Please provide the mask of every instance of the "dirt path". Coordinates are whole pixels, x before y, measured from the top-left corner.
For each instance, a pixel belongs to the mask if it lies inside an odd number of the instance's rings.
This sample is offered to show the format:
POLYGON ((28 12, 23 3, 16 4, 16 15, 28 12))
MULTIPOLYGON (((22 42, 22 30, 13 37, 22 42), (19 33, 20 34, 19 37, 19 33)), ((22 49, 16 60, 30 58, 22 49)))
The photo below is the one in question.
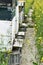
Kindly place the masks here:
POLYGON ((22 60, 21 65, 33 65, 33 63, 31 62, 35 61, 36 63, 35 55, 36 57, 36 53, 37 51, 35 45, 35 37, 34 32, 34 28, 27 28, 26 37, 24 41, 24 43, 22 51, 22 60))

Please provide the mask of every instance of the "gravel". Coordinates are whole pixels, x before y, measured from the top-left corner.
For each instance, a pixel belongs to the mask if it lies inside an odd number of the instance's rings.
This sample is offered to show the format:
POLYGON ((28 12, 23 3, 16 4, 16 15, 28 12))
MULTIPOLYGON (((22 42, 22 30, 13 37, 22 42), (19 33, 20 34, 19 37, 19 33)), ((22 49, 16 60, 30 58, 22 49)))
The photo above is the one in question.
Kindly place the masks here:
POLYGON ((33 61, 36 62, 36 57, 35 59, 37 51, 35 44, 35 37, 34 32, 34 28, 27 28, 26 36, 24 42, 24 44, 22 50, 22 56, 21 61, 21 65, 33 65, 32 61, 33 63, 33 61))

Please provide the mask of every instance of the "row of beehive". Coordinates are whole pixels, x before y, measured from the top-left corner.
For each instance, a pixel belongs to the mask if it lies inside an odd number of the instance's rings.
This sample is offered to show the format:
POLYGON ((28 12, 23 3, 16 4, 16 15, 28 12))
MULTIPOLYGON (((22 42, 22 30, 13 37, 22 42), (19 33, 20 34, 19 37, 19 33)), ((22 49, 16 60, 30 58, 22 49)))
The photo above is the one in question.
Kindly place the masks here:
MULTIPOLYGON (((9 3, 7 2, 7 8, 9 12, 11 10, 13 12, 13 14, 11 13, 13 16, 12 19, 7 19, 7 16, 9 13, 6 12, 5 9, 6 9, 6 7, 5 8, 6 4, 5 4, 6 2, 4 0, 0 1, 0 51, 5 51, 5 50, 8 51, 8 50, 12 50, 12 46, 14 45, 12 44, 14 39, 15 39, 15 34, 17 34, 19 29, 19 24, 22 23, 22 22, 24 18, 23 17, 24 17, 24 1, 21 1, 21 0, 18 1, 15 1, 15 0, 11 0, 12 1, 12 6, 9 5, 9 3), (3 12, 1 11, 2 9, 3 8, 3 12), (3 16, 3 18, 1 16, 3 16), (1 12, 2 12, 2 15, 1 12), (16 3, 14 4, 14 3, 16 3), (3 15, 3 14, 5 14, 3 15), (2 5, 3 4, 3 5, 2 5), (8 6, 9 6, 9 7, 8 6), (4 7, 4 8, 3 7, 4 7), (6 14, 7 13, 7 14, 6 14), (15 13, 15 14, 14 13, 15 13), (5 18, 6 18, 6 19, 5 18)), ((8 16, 9 18, 10 16, 8 16)), ((11 2, 10 3, 11 3, 11 2)))

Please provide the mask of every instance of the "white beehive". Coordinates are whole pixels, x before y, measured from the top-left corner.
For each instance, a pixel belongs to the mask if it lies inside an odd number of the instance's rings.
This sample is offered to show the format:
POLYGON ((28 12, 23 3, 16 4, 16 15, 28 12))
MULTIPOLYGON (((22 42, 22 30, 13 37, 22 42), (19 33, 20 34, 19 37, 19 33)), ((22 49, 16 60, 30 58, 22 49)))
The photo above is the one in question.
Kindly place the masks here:
POLYGON ((16 22, 15 15, 16 17, 15 13, 16 5, 17 2, 14 0, 0 0, 0 51, 3 51, 7 50, 5 51, 12 50, 13 42, 14 38, 15 40, 16 28, 16 22))
POLYGON ((12 22, 10 21, 1 21, 0 19, 0 50, 4 51, 3 50, 5 51, 5 49, 8 50, 8 49, 12 49, 12 22))
MULTIPOLYGON (((16 18, 18 23, 18 20, 21 25, 24 20, 24 10, 25 0, 17 0, 16 12, 16 18)), ((18 27, 19 27, 19 26, 18 25, 18 27)))
POLYGON ((20 13, 19 17, 20 23, 21 25, 24 20, 24 12, 23 9, 20 13))
POLYGON ((24 6, 24 4, 25 0, 18 0, 18 6, 24 6))

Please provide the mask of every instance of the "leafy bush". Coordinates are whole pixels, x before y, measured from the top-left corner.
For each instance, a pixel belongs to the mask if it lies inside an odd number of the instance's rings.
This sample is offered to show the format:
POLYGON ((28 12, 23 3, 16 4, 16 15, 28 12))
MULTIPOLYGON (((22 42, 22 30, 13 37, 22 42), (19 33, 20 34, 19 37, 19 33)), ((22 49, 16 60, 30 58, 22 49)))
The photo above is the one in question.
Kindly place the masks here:
POLYGON ((29 10, 32 6, 34 0, 26 0, 25 7, 25 14, 28 14, 29 10))
POLYGON ((39 57, 39 61, 41 61, 43 57, 43 0, 35 0, 33 6, 32 7, 34 10, 33 14, 33 18, 35 22, 35 29, 37 30, 36 33, 36 44, 38 51, 39 57))
POLYGON ((9 55, 10 57, 9 53, 5 52, 0 52, 0 65, 8 65, 9 55))

